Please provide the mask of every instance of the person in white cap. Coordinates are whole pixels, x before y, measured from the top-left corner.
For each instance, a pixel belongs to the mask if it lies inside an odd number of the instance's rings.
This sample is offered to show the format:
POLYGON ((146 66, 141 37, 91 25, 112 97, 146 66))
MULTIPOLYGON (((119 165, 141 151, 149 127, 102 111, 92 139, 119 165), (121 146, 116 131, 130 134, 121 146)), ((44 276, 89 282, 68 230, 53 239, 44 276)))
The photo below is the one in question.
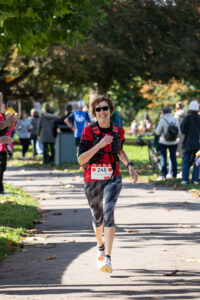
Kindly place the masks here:
POLYGON ((197 185, 198 184, 199 176, 199 168, 195 163, 195 156, 196 152, 200 149, 200 115, 198 115, 199 109, 199 105, 198 101, 194 100, 190 102, 188 109, 188 115, 184 118, 182 123, 181 126, 181 131, 184 135, 183 143, 182 146, 183 150, 182 171, 182 184, 184 184, 188 183, 189 179, 189 175, 190 167, 193 165, 192 179, 193 183, 197 185))
MULTIPOLYGON (((64 121, 70 129, 71 128, 74 133, 75 140, 75 144, 77 148, 77 153, 78 155, 80 140, 83 130, 85 126, 90 124, 90 118, 87 111, 83 111, 83 108, 85 105, 84 101, 78 101, 77 106, 78 104, 78 110, 76 110, 68 117, 67 117, 64 121)), ((79 169, 83 169, 82 165, 79 169)))

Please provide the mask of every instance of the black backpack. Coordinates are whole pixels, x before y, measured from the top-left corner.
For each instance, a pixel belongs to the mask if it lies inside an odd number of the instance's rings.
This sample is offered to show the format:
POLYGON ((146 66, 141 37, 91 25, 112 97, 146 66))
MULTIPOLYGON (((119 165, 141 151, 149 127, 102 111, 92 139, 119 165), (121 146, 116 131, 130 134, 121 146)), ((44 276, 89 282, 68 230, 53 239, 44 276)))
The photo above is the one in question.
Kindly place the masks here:
POLYGON ((173 122, 169 123, 166 119, 164 119, 167 123, 169 125, 167 129, 167 131, 168 132, 164 133, 165 140, 168 141, 174 141, 176 140, 178 136, 179 130, 178 126, 174 123, 173 122))

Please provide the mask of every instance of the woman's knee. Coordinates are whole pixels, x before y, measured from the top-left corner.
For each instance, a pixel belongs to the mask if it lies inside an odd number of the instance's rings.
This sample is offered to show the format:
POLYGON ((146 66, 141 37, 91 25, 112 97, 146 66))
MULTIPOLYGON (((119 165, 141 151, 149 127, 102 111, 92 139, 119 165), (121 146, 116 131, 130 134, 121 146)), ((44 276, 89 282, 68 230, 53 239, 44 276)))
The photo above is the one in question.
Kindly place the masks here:
POLYGON ((104 226, 107 227, 111 227, 115 226, 114 216, 114 212, 109 214, 104 214, 104 226))

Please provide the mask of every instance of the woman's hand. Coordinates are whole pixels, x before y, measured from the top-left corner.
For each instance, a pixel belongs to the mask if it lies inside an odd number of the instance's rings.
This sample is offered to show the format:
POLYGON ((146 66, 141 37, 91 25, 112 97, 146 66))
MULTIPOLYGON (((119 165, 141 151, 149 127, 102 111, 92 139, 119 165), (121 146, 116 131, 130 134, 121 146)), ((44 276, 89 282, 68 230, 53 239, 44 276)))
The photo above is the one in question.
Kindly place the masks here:
POLYGON ((130 165, 128 168, 129 169, 129 173, 132 179, 132 183, 135 184, 136 183, 138 179, 138 175, 134 168, 132 168, 134 167, 130 165))
POLYGON ((103 148, 107 145, 112 143, 113 141, 114 136, 113 138, 113 136, 109 135, 106 134, 104 137, 98 144, 100 148, 103 148))

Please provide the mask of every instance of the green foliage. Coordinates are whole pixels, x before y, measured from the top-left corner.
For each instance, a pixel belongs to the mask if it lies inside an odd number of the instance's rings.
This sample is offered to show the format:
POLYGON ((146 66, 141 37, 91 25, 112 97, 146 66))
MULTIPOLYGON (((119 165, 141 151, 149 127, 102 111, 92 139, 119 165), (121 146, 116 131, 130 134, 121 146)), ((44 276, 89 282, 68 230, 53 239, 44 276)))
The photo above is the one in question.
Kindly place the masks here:
POLYGON ((199 93, 199 75, 200 71, 199 48, 199 15, 200 9, 197 1, 180 0, 168 1, 155 0, 132 1, 128 0, 102 1, 66 1, 62 0, 52 1, 32 1, 31 4, 24 1, 9 1, 7 2, 1 1, 2 30, 8 29, 6 37, 0 34, 0 44, 5 48, 14 43, 21 46, 26 53, 32 53, 49 45, 46 49, 47 56, 18 57, 14 67, 10 68, 9 64, 3 59, 1 64, 2 68, 0 75, 0 89, 12 99, 23 99, 44 101, 53 99, 61 107, 75 87, 79 95, 85 87, 98 87, 99 94, 109 92, 118 108, 122 108, 122 112, 126 124, 141 109, 152 102, 162 106, 166 100, 173 104, 178 101, 188 99, 199 93), (177 89, 173 92, 163 84, 168 85, 172 77, 183 82, 186 89, 181 91, 177 89), (146 97, 141 91, 141 85, 150 81, 156 83, 148 92, 152 96, 146 97), (13 18, 17 19, 15 27, 14 25, 13 18), (18 32, 21 25, 23 30, 18 32), (80 43, 83 36, 84 43, 80 43), (100 15, 96 14, 100 11, 100 15))
POLYGON ((143 108, 148 104, 148 100, 144 98, 140 92, 143 82, 140 78, 134 78, 134 80, 129 85, 121 86, 120 85, 116 83, 112 85, 108 92, 108 94, 114 102, 119 112, 122 114, 124 123, 125 125, 130 126, 130 124, 135 117, 138 111, 143 108))
POLYGON ((97 0, 95 4, 89 0, 39 0, 28 1, 22 0, 14 0, 8 1, 0 0, 0 41, 1 51, 6 50, 11 46, 15 45, 22 51, 20 52, 31 54, 44 48, 52 43, 58 43, 65 42, 71 45, 75 42, 82 40, 82 36, 80 34, 80 29, 85 30, 89 24, 92 25, 97 16, 100 17, 100 11, 97 6, 104 1, 97 0))

